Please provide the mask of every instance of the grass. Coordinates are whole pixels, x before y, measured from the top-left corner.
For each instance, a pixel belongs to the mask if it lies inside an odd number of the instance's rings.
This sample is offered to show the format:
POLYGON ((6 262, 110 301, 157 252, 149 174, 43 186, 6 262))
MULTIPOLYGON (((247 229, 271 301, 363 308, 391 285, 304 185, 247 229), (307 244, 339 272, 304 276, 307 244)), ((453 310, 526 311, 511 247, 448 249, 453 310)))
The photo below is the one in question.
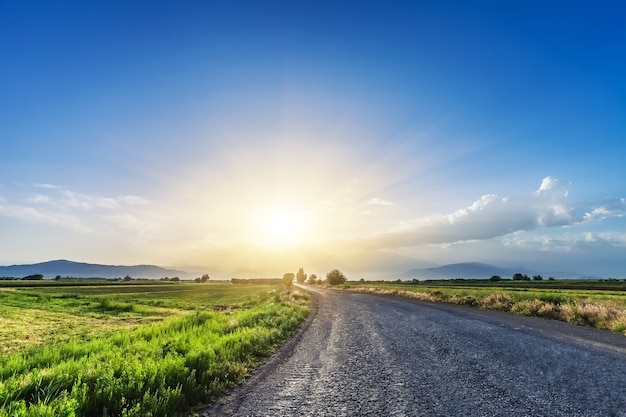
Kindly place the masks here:
POLYGON ((307 295, 278 286, 235 286, 231 284, 177 284, 179 285, 79 287, 40 287, 0 292, 0 304, 6 324, 12 325, 12 333, 6 331, 0 339, 0 347, 5 353, 0 358, 0 417, 43 416, 177 416, 195 405, 213 401, 228 388, 238 383, 291 335, 308 314, 307 295), (17 343, 9 339, 9 334, 22 334, 17 343))
POLYGON ((453 280, 449 281, 417 282, 349 282, 341 288, 350 290, 407 297, 431 301, 473 306, 488 309, 493 309, 523 315, 554 319, 580 325, 585 325, 620 333, 626 334, 626 286, 623 282, 611 283, 596 281, 527 282, 522 284, 511 282, 500 282, 495 284, 488 281, 470 280, 466 281, 453 280))

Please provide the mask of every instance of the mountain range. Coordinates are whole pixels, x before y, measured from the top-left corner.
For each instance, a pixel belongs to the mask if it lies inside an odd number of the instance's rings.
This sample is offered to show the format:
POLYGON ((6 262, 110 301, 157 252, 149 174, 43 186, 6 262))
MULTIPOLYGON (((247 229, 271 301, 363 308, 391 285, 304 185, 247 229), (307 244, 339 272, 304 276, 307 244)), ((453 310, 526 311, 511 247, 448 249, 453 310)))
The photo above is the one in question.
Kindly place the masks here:
MULTIPOLYGON (((46 278, 53 278, 57 276, 81 278, 121 278, 126 277, 156 279, 166 277, 178 277, 182 279, 197 278, 198 274, 181 270, 169 269, 153 265, 136 265, 132 266, 95 264, 76 262, 65 260, 54 260, 42 263, 0 266, 0 277, 12 277, 19 278, 40 273, 46 278)), ((596 278, 573 272, 540 272, 530 271, 523 267, 502 267, 476 262, 465 262, 421 269, 417 268, 395 275, 395 279, 409 280, 414 279, 424 280, 435 279, 453 279, 457 278, 474 279, 485 279, 497 274, 503 278, 510 278, 516 273, 526 274, 530 276, 540 273, 546 278, 551 276, 557 278, 596 278)))
POLYGON ((502 267, 476 262, 461 263, 449 264, 437 267, 426 268, 422 269, 416 268, 397 275, 396 278, 405 280, 410 279, 428 280, 429 279, 453 279, 457 278, 472 279, 486 279, 492 276, 497 275, 503 278, 510 278, 517 273, 525 274, 530 276, 540 274, 545 278, 549 277, 560 278, 596 278, 573 272, 540 272, 530 271, 522 266, 512 267, 502 267))
POLYGON ((104 265, 76 262, 65 260, 53 260, 53 261, 31 264, 0 266, 0 277, 13 277, 20 278, 26 276, 37 274, 41 274, 46 278, 53 278, 57 276, 65 277, 86 278, 121 278, 127 276, 134 278, 150 278, 155 279, 167 277, 191 278, 191 274, 185 271, 164 268, 153 265, 136 265, 132 266, 112 265, 104 265))

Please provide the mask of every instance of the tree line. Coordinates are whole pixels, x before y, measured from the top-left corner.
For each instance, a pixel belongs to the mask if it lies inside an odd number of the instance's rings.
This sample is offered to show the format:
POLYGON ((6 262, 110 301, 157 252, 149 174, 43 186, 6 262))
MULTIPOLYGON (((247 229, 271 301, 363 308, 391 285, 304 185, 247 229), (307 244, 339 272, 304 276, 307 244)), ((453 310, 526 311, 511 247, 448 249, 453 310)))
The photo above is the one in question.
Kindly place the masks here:
POLYGON ((334 269, 326 273, 326 280, 318 278, 316 274, 307 275, 303 268, 299 268, 298 273, 296 274, 290 272, 283 275, 282 281, 287 285, 292 285, 294 281, 301 284, 318 285, 325 283, 332 285, 337 285, 344 284, 347 279, 343 273, 338 269, 334 269))

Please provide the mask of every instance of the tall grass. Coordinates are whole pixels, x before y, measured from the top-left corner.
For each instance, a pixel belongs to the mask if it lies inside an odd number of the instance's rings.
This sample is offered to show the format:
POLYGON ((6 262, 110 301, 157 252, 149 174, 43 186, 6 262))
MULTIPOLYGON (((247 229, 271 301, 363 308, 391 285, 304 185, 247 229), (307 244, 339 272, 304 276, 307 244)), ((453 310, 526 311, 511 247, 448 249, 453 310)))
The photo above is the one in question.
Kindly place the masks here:
MULTIPOLYGON (((200 311, 127 330, 113 332, 103 337, 87 341, 73 340, 57 345, 46 345, 23 350, 0 358, 0 417, 45 416, 176 416, 192 405, 211 401, 230 387, 238 383, 269 354, 296 330, 308 312, 306 301, 290 293, 279 294, 247 299, 247 307, 214 311, 200 311)), ((129 305, 103 298, 101 308, 108 310, 127 309, 129 305)))
POLYGON ((365 284, 350 283, 342 288, 356 291, 407 297, 430 301, 476 306, 487 309, 493 309, 522 315, 542 317, 582 325, 586 325, 626 334, 626 293, 589 289, 585 290, 526 288, 499 288, 480 286, 473 288, 467 284, 462 287, 413 285, 385 283, 365 284))

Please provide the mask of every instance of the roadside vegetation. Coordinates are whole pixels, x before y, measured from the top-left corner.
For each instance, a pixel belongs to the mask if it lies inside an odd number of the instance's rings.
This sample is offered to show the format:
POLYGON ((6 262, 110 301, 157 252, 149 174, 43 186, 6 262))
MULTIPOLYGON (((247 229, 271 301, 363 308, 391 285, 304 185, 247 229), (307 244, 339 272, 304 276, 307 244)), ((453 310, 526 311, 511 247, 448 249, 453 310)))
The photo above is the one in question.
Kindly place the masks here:
POLYGON ((242 379, 291 336, 308 314, 308 296, 296 288, 287 288, 283 285, 234 285, 230 283, 120 284, 113 285, 65 286, 46 285, 23 288, 4 288, 0 293, 0 417, 46 416, 176 416, 188 411, 195 405, 211 402, 242 379))
POLYGON ((620 333, 626 335, 626 282, 615 280, 553 280, 547 281, 535 280, 531 281, 505 280, 459 280, 391 282, 387 281, 362 281, 358 282, 350 281, 340 287, 349 290, 406 297, 430 301, 472 306, 509 312, 522 315, 549 318, 580 325, 585 325, 620 333))

